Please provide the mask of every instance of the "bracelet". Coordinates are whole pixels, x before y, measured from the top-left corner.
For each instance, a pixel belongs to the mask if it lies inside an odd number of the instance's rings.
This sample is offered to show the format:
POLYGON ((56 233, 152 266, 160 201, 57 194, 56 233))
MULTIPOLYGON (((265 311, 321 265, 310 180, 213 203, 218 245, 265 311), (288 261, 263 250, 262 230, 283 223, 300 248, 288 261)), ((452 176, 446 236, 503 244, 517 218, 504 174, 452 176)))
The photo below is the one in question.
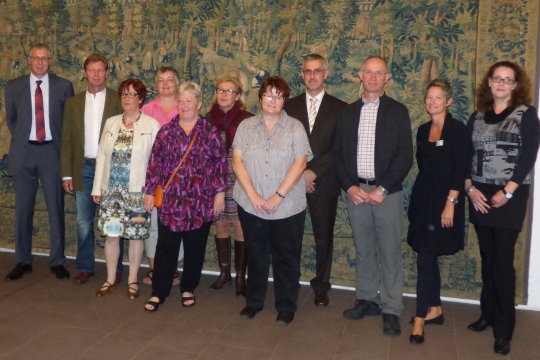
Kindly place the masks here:
POLYGON ((277 196, 283 199, 285 199, 285 195, 284 195, 281 193, 277 191, 276 190, 275 194, 279 195, 277 196))
POLYGON ((468 187, 465 191, 466 194, 470 194, 475 188, 475 187, 476 186, 472 185, 468 187))

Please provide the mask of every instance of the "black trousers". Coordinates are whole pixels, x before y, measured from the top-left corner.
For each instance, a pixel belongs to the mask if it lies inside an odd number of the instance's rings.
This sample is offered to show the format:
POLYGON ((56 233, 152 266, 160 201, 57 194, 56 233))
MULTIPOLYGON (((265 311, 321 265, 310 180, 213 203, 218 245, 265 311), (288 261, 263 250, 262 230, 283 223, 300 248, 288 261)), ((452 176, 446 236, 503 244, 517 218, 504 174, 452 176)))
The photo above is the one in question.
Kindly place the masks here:
POLYGON ((239 206, 238 209, 240 221, 243 229, 248 258, 248 274, 246 294, 246 305, 252 308, 259 309, 263 308, 267 290, 270 261, 272 264, 274 279, 275 309, 279 312, 296 312, 298 295, 300 286, 299 282, 300 276, 300 262, 305 216, 305 210, 287 218, 275 220, 267 220, 248 213, 239 206))
POLYGON ((152 296, 157 296, 162 300, 169 296, 172 285, 173 278, 177 267, 180 245, 183 241, 184 247, 184 264, 180 288, 180 292, 192 292, 198 287, 204 260, 206 245, 211 223, 206 221, 201 228, 189 231, 185 231, 175 232, 158 222, 158 239, 156 250, 152 286, 152 296))
POLYGON ((330 174, 323 178, 316 180, 316 191, 311 194, 307 194, 307 200, 312 223, 315 246, 316 260, 316 267, 315 276, 310 282, 313 289, 317 291, 327 291, 331 288, 330 280, 333 250, 333 234, 340 188, 337 178, 334 174, 330 174))
POLYGON ((492 324, 494 337, 498 339, 511 340, 515 326, 515 270, 513 265, 515 245, 520 231, 476 225, 475 227, 478 238, 482 263, 482 274, 483 286, 481 294, 481 303, 482 315, 488 322, 492 324))
POLYGON ((441 306, 440 293, 441 282, 438 261, 438 255, 421 252, 417 254, 417 291, 416 314, 417 317, 425 318, 427 314, 429 307, 441 306))

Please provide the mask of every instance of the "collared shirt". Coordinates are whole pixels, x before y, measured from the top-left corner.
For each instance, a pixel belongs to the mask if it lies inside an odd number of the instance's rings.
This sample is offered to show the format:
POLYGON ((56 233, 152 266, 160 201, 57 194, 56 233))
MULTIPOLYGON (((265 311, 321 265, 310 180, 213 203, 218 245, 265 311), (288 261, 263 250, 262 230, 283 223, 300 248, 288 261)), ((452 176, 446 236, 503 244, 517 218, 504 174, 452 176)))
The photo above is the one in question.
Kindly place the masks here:
POLYGON ((225 146, 216 127, 205 119, 200 116, 189 135, 185 133, 176 117, 168 124, 161 128, 154 143, 147 170, 146 178, 145 193, 151 195, 155 194, 155 189, 159 184, 163 188, 186 151, 194 135, 198 135, 190 151, 164 195, 163 204, 158 210, 159 221, 173 232, 194 230, 200 228, 203 223, 216 220, 213 213, 214 197, 218 192, 224 192, 227 188, 227 163, 225 146))
MULTIPOLYGON (((323 98, 325 94, 325 90, 323 89, 318 95, 313 98, 316 98, 317 99, 316 106, 317 114, 318 112, 323 98)), ((309 92, 306 92, 306 105, 307 113, 309 114, 310 105, 311 105, 310 99, 313 97, 307 93, 309 92)))
POLYGON ((362 98, 363 104, 360 115, 358 131, 357 162, 357 169, 358 177, 370 180, 375 179, 375 136, 377 116, 380 100, 380 96, 378 99, 372 102, 362 98))
POLYGON ((96 158, 98 147, 102 119, 104 110, 106 95, 106 87, 102 90, 94 95, 87 91, 86 92, 85 100, 84 123, 85 134, 84 135, 84 158, 96 158))
POLYGON ((173 106, 169 111, 168 114, 165 114, 162 109, 160 103, 160 99, 158 96, 156 99, 144 105, 141 110, 143 113, 154 118, 159 122, 161 126, 168 124, 174 118, 178 115, 178 111, 177 106, 173 106))
MULTIPOLYGON (((307 156, 309 161, 313 156, 305 130, 300 121, 287 115, 285 111, 281 111, 281 118, 273 127, 272 132, 268 132, 260 113, 241 122, 236 133, 232 147, 242 152, 242 160, 246 168, 251 181, 257 193, 265 199, 273 196, 297 157, 307 156)), ((301 178, 290 192, 285 197, 275 213, 257 215, 247 195, 238 182, 234 184, 233 197, 245 211, 264 219, 283 219, 294 215, 306 209, 306 197, 304 184, 301 178)))
POLYGON ((30 94, 32 110, 32 122, 29 140, 33 141, 37 140, 36 133, 36 126, 35 103, 35 94, 37 87, 36 81, 41 80, 40 89, 41 87, 43 98, 44 115, 45 131, 45 141, 53 140, 52 135, 50 128, 49 113, 49 77, 47 73, 40 79, 36 77, 32 72, 29 77, 30 79, 30 94))

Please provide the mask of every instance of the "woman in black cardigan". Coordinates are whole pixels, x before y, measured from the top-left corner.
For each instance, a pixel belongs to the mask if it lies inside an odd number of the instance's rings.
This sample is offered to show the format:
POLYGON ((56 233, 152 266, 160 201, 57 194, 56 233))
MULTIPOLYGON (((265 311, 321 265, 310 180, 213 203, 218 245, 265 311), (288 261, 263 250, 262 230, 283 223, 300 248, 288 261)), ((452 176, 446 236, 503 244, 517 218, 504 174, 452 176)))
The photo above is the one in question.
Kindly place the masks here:
POLYGON ((416 155, 419 171, 412 191, 409 208, 409 221, 408 242, 417 254, 417 298, 416 315, 411 321, 413 327, 409 342, 419 344, 424 342, 424 325, 429 324, 443 324, 444 318, 442 312, 440 296, 440 275, 438 265, 438 256, 453 254, 464 248, 464 204, 462 191, 467 167, 468 151, 468 139, 465 125, 454 119, 448 111, 448 107, 452 104, 452 88, 447 81, 437 79, 428 84, 425 100, 425 107, 432 120, 419 127, 417 134, 417 150, 416 155))
POLYGON ((540 127, 536 109, 531 106, 530 82, 524 70, 517 64, 503 60, 491 66, 485 76, 477 92, 477 111, 471 115, 467 127, 470 133, 473 149, 469 176, 465 182, 466 192, 470 200, 470 220, 474 225, 478 238, 482 262, 482 274, 483 286, 481 296, 481 317, 467 327, 473 331, 483 331, 489 326, 493 326, 494 342, 494 352, 507 355, 510 351, 510 343, 515 325, 515 271, 513 265, 515 244, 522 226, 526 211, 531 179, 530 173, 535 163, 539 145, 540 127))

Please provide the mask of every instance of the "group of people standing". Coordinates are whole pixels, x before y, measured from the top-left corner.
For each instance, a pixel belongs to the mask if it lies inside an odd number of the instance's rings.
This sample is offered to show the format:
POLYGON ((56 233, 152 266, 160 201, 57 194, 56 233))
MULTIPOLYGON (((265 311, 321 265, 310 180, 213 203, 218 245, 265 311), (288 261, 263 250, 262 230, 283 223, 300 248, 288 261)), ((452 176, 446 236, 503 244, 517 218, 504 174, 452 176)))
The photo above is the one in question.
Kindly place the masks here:
MULTIPOLYGON (((152 286, 152 292, 143 309, 155 313, 170 294, 173 285, 180 284, 181 306, 194 307, 211 223, 215 223, 215 238, 220 274, 210 288, 219 289, 231 282, 231 230, 234 235, 235 293, 246 297, 246 304, 239 316, 252 320, 264 306, 270 263, 273 267, 276 324, 289 325, 297 310, 301 254, 306 208, 312 220, 316 254, 316 275, 311 281, 316 306, 328 306, 333 248, 333 231, 340 188, 344 189, 356 253, 356 302, 342 314, 350 321, 382 314, 384 335, 395 336, 401 333, 403 274, 401 243, 404 217, 404 193, 402 184, 413 163, 413 144, 410 118, 406 106, 388 96, 383 89, 391 77, 386 60, 376 55, 365 60, 358 74, 364 88, 361 98, 350 105, 330 95, 323 86, 329 74, 327 59, 317 54, 305 55, 300 75, 307 91, 289 100, 290 88, 283 78, 271 76, 264 80, 259 91, 260 110, 255 116, 244 109, 242 83, 231 75, 216 80, 214 103, 206 116, 201 116, 202 92, 199 84, 181 81, 174 67, 161 67, 155 76, 158 98, 145 105, 147 89, 139 79, 126 79, 116 91, 107 88, 108 61, 98 53, 88 57, 83 66, 88 90, 74 96, 71 82, 48 73, 52 58, 48 46, 39 43, 31 48, 29 59, 31 74, 8 82, 6 89, 6 114, 12 136, 8 171, 14 178, 16 201, 16 266, 5 278, 13 281, 32 271, 31 244, 32 213, 39 179, 44 190, 49 216, 51 244, 49 263, 52 272, 62 280, 71 276, 64 266, 63 190, 76 196, 78 248, 74 283, 85 284, 94 273, 94 214, 99 204, 98 227, 104 236, 107 278, 95 294, 100 297, 108 295, 122 280, 123 241, 129 240, 129 269, 127 295, 131 300, 139 297, 138 269, 145 249, 151 268, 142 281, 152 286), (180 258, 184 259, 181 281, 177 269, 180 258)), ((515 322, 514 297, 515 293, 514 248, 525 215, 531 177, 540 139, 539 120, 530 98, 530 83, 521 66, 511 62, 498 62, 490 68, 477 91, 477 109, 465 126, 448 112, 454 98, 450 83, 436 78, 427 85, 424 105, 431 120, 417 129, 416 155, 419 171, 410 197, 408 242, 417 254, 417 305, 409 341, 416 344, 424 342, 424 325, 445 323, 441 306, 438 256, 454 254, 463 248, 465 228, 465 197, 469 197, 470 217, 478 236, 482 261, 481 317, 468 327, 475 332, 493 326, 496 353, 508 354, 515 322)))

